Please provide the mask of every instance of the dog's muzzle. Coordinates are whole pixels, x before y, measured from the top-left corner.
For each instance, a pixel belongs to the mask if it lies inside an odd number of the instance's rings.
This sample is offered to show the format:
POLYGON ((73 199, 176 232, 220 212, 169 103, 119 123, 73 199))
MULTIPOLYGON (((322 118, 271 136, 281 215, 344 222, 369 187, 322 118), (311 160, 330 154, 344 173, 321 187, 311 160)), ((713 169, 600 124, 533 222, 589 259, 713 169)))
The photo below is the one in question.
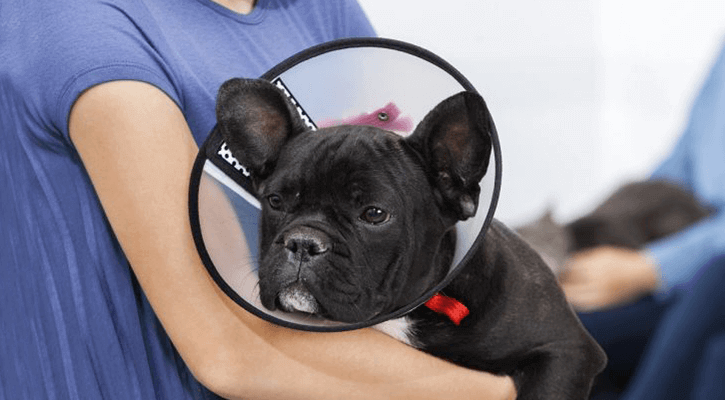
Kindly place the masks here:
POLYGON ((317 260, 325 256, 331 247, 331 242, 328 236, 322 231, 306 226, 298 226, 282 234, 282 241, 289 263, 297 268, 295 281, 285 287, 277 294, 276 305, 281 309, 288 312, 300 312, 312 314, 320 312, 320 305, 304 283, 304 269, 309 267, 317 260))

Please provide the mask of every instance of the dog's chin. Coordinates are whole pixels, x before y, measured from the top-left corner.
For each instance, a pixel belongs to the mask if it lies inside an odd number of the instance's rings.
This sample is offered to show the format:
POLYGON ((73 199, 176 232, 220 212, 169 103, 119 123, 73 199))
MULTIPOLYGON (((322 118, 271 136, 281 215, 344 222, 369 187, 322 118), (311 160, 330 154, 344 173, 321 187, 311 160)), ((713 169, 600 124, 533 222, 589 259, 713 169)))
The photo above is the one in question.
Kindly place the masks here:
POLYGON ((267 302, 263 301, 264 306, 272 311, 279 309, 287 313, 293 313, 302 314, 308 317, 316 317, 322 319, 346 323, 355 323, 364 322, 376 317, 381 314, 379 310, 364 310, 358 305, 354 305, 350 304, 346 306, 333 301, 328 301, 328 308, 323 305, 325 298, 321 303, 301 282, 295 282, 285 287, 279 291, 274 299, 267 299, 267 302))
POLYGON ((286 312, 299 312, 309 314, 319 314, 321 310, 320 305, 312 294, 301 283, 297 282, 290 285, 281 290, 277 298, 277 302, 281 309, 286 312))

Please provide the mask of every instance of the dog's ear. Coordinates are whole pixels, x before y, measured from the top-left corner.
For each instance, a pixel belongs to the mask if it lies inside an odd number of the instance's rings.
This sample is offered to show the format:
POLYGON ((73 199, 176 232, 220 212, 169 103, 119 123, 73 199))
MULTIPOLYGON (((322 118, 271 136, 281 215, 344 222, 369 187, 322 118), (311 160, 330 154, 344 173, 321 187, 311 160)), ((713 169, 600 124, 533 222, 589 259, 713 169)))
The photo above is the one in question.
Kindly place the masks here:
POLYGON ((270 82, 259 79, 245 79, 235 78, 225 82, 219 89, 216 106, 217 125, 232 153, 256 178, 263 178, 273 169, 279 152, 284 143, 290 138, 306 129, 304 123, 283 92, 270 82))
POLYGON ((461 92, 443 101, 427 114, 406 141, 421 154, 427 165, 431 182, 438 191, 446 208, 453 211, 457 219, 464 220, 476 214, 480 189, 479 182, 486 173, 492 148, 492 133, 494 129, 493 121, 482 97, 475 92, 461 92))

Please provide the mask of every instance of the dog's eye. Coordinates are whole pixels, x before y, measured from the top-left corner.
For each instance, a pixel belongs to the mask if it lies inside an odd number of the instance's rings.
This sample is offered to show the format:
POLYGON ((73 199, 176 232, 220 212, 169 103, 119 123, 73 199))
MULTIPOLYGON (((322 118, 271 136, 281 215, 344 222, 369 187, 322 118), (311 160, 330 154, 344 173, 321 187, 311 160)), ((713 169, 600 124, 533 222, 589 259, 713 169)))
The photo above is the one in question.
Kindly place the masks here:
POLYGON ((389 220, 390 216, 387 212, 377 207, 369 207, 361 214, 360 219, 364 221, 371 224, 379 224, 385 222, 389 220))
POLYGON ((269 205, 272 209, 277 210, 281 208, 283 202, 281 196, 280 196, 276 194, 272 194, 267 197, 267 200, 269 205))

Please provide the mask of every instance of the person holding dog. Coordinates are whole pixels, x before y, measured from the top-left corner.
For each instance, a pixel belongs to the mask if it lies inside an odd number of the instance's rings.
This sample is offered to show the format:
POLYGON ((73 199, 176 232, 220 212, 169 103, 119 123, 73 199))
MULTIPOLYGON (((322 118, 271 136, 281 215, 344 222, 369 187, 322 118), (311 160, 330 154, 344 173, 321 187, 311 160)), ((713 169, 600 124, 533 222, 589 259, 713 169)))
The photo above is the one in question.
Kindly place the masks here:
POLYGON ((677 234, 652 243, 642 251, 605 247, 594 248, 574 255, 568 264, 569 272, 563 277, 562 284, 569 300, 579 312, 583 323, 606 350, 611 360, 603 377, 609 380, 601 390, 619 392, 623 399, 713 399, 722 396, 722 378, 725 373, 725 293, 720 286, 725 280, 725 110, 725 47, 723 47, 692 108, 688 125, 672 152, 652 174, 652 178, 668 180, 690 190, 705 204, 714 210, 711 216, 677 234))
POLYGON ((55 399, 97 398, 176 399, 244 398, 249 399, 366 399, 515 398, 512 379, 460 368, 413 349, 374 330, 322 334, 293 331, 264 322, 235 305, 209 278, 195 249, 189 225, 187 200, 190 171, 199 146, 214 125, 214 97, 221 82, 236 76, 256 77, 296 52, 321 42, 346 37, 375 35, 356 1, 284 0, 185 0, 174 2, 151 0, 74 1, 29 3, 12 0, 0 6, 0 119, 0 183, 0 230, 0 398, 55 399))

